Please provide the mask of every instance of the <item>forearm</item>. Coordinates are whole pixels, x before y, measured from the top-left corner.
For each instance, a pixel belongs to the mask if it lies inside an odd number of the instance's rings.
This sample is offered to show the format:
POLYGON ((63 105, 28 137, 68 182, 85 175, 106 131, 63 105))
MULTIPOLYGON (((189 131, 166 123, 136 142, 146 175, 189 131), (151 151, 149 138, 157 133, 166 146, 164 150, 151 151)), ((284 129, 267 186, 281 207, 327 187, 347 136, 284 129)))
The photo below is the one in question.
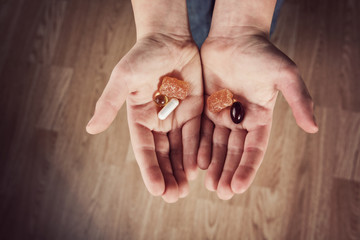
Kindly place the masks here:
POLYGON ((235 35, 242 34, 242 31, 246 31, 250 29, 269 35, 270 28, 273 14, 276 2, 276 0, 216 0, 210 33, 209 36, 215 35, 217 36, 233 34, 235 35))
POLYGON ((138 39, 144 36, 151 34, 155 34, 159 33, 164 34, 169 34, 183 36, 189 36, 190 34, 186 5, 186 0, 132 0, 132 4, 134 13, 138 39))

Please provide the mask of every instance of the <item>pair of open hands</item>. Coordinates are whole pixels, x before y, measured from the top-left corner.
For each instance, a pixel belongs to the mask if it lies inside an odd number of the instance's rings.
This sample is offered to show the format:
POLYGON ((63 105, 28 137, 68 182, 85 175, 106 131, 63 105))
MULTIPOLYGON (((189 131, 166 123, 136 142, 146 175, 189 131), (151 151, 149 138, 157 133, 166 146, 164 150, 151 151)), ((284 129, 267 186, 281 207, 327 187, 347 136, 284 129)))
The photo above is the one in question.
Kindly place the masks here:
POLYGON ((230 199, 234 194, 243 192, 250 186, 261 163, 266 149, 271 128, 273 110, 279 89, 290 105, 298 125, 307 132, 314 134, 318 129, 313 116, 313 102, 298 72, 295 64, 269 41, 265 34, 247 34, 229 37, 223 36, 213 37, 209 36, 203 45, 200 52, 190 37, 159 33, 146 36, 138 40, 131 50, 121 60, 114 69, 103 93, 97 103, 94 115, 86 128, 89 133, 94 134, 104 131, 114 119, 126 99, 129 126, 133 150, 146 186, 152 195, 161 195, 166 202, 175 202, 189 193, 189 180, 195 179, 198 167, 207 170, 205 184, 210 191, 216 191, 220 199, 230 199), (153 94, 158 88, 160 78, 165 75, 178 77, 190 83, 191 89, 190 94, 166 120, 162 121, 157 118, 157 109, 153 101, 153 94), (245 107, 245 117, 242 123, 234 124, 231 120, 228 109, 216 114, 209 112, 206 103, 206 97, 223 88, 228 88, 245 107))

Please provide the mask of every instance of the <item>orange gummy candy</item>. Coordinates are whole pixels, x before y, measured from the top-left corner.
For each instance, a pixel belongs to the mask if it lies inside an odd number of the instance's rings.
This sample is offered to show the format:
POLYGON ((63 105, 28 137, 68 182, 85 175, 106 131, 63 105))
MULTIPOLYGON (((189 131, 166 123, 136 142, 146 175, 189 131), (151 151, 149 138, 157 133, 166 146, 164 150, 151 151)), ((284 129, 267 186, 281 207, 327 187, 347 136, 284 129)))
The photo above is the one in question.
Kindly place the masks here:
POLYGON ((222 89, 212 94, 208 97, 207 101, 208 107, 210 112, 216 113, 227 107, 232 105, 233 103, 233 94, 227 89, 222 89))
POLYGON ((186 98, 189 93, 190 85, 189 83, 178 79, 166 76, 165 76, 159 89, 159 91, 162 95, 166 95, 167 97, 180 99, 182 100, 186 98))

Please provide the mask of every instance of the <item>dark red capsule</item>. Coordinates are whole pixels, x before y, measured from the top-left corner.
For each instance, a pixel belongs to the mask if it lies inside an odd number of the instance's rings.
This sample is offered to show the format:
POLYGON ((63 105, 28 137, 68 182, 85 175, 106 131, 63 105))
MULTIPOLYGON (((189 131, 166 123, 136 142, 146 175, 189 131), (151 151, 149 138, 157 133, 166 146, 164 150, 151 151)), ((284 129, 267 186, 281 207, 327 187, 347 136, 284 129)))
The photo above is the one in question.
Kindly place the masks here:
POLYGON ((232 120, 235 124, 238 124, 242 122, 244 118, 245 114, 245 112, 244 108, 240 102, 234 102, 231 107, 230 111, 230 115, 232 120))

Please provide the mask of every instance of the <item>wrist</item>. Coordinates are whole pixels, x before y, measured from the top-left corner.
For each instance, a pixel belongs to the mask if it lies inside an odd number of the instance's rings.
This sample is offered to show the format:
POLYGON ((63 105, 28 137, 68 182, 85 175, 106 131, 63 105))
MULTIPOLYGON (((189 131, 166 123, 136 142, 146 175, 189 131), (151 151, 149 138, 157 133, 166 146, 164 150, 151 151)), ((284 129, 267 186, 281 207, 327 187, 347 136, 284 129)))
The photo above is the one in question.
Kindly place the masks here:
POLYGON ((217 0, 215 4, 212 22, 209 37, 234 37, 251 34, 269 36, 270 29, 274 8, 275 8, 276 0, 259 0, 255 1, 251 0, 217 0))
POLYGON ((184 37, 191 37, 187 13, 186 4, 186 0, 151 0, 153 1, 145 0, 132 0, 133 9, 135 18, 137 38, 138 39, 142 38, 146 36, 153 35, 157 34, 168 35, 175 37, 177 36, 181 38, 184 37))

